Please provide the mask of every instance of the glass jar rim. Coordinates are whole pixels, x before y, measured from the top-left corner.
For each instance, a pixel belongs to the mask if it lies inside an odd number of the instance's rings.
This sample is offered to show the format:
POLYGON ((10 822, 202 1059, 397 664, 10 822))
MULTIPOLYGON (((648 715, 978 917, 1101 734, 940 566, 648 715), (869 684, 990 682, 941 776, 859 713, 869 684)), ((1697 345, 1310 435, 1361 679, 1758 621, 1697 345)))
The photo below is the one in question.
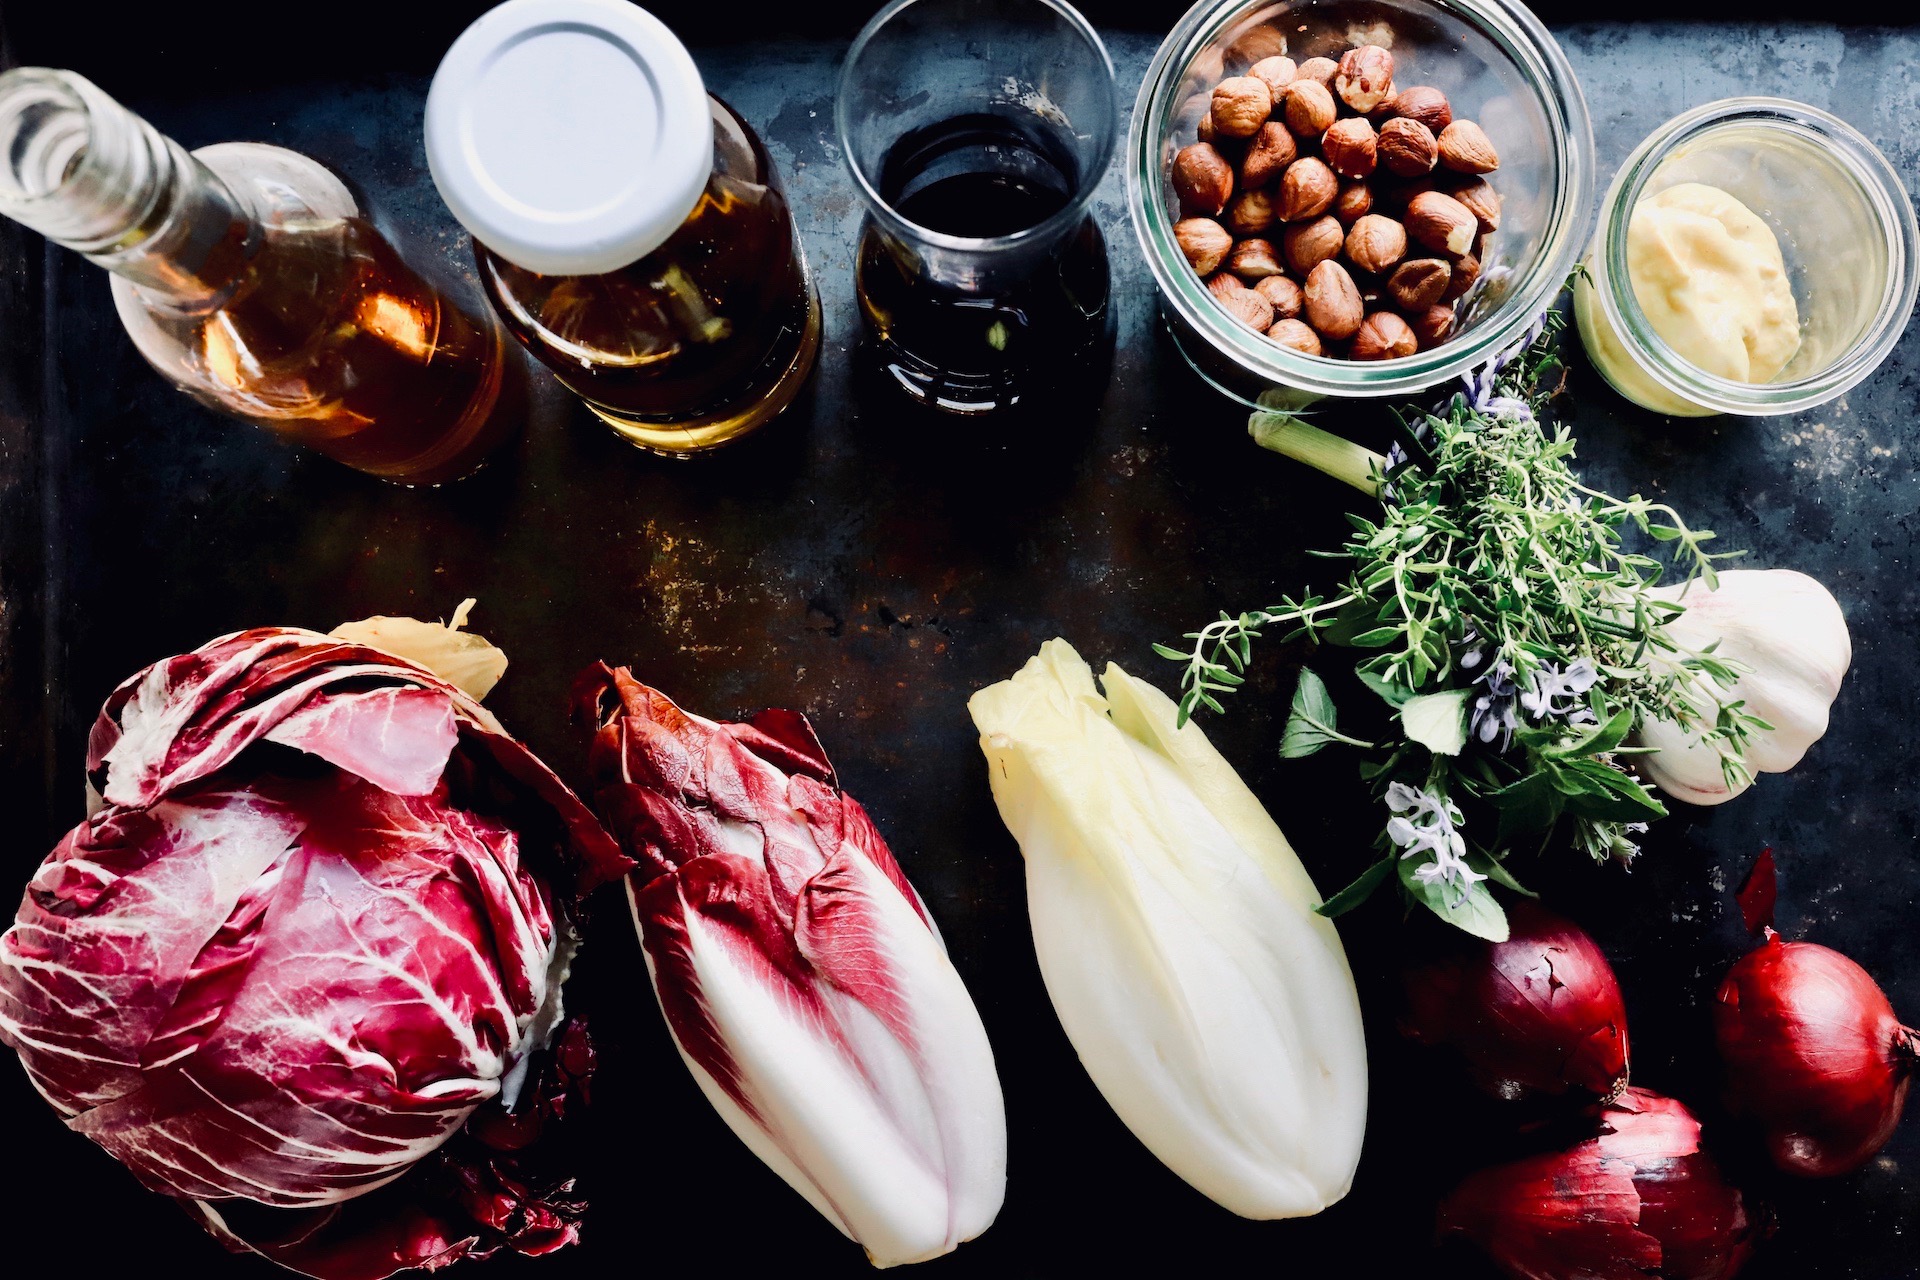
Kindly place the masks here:
POLYGON ((1207 343, 1230 360, 1274 384, 1318 396, 1373 397, 1416 393, 1471 370, 1525 337, 1562 288, 1589 239, 1594 196, 1592 127, 1584 95, 1563 50, 1533 12, 1517 0, 1428 0, 1427 7, 1471 25, 1500 49, 1534 86, 1557 143, 1555 201, 1547 222, 1541 255, 1498 308, 1458 336, 1427 351, 1392 360, 1365 362, 1308 355, 1277 344, 1222 313, 1177 246, 1162 193, 1159 139, 1167 127, 1173 94, 1195 59, 1228 29, 1260 5, 1197 0, 1160 45, 1136 100, 1129 136, 1127 195, 1135 231, 1164 300, 1207 343))
POLYGON ((992 237, 969 237, 940 232, 906 218, 885 199, 856 158, 851 143, 853 90, 856 83, 855 66, 868 45, 901 11, 932 0, 890 0, 857 34, 842 64, 836 87, 834 111, 836 139, 857 190, 871 214, 896 236, 956 253, 987 254, 1045 244, 1063 236, 1081 223, 1112 157, 1118 128, 1119 100, 1113 63, 1107 48, 1091 23, 1066 0, 1022 0, 1056 14, 1098 55, 1110 98, 1112 118, 1098 139, 1095 153, 1066 205, 1041 222, 1005 235, 992 237))
POLYGON ((1743 96, 1713 101, 1674 117, 1642 141, 1618 171, 1602 204, 1599 252, 1593 255, 1594 293, 1606 319, 1641 368, 1657 384, 1674 396, 1719 412, 1750 416, 1794 413, 1823 404, 1855 386, 1877 368, 1899 338, 1920 294, 1920 269, 1915 260, 1920 231, 1900 177, 1882 153, 1858 130, 1838 117, 1810 105, 1779 97, 1743 96), (1676 150, 1724 128, 1757 126, 1787 131, 1817 141, 1834 156, 1867 199, 1887 236, 1890 262, 1878 311, 1854 344, 1824 368, 1792 381, 1749 383, 1718 377, 1688 362, 1654 330, 1633 289, 1627 266, 1627 232, 1633 210, 1654 173, 1676 150))

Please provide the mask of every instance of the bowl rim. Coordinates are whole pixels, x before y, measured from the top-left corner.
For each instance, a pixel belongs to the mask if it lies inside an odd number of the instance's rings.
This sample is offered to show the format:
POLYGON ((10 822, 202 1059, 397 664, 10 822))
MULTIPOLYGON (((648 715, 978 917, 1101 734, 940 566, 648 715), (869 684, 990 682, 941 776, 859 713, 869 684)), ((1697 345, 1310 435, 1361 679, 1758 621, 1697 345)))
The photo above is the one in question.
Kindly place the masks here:
MULTIPOLYGON (((1167 125, 1167 100, 1194 59, 1237 21, 1274 4, 1274 0, 1197 0, 1162 41, 1145 75, 1129 122, 1126 188, 1135 233, 1159 289, 1161 301, 1217 352, 1272 384, 1316 397, 1380 397, 1424 391, 1479 365, 1522 338, 1561 291, 1590 238, 1595 209, 1594 149, 1591 122, 1583 91, 1562 48, 1538 18, 1518 0, 1400 0, 1466 22, 1502 50, 1530 82, 1560 144, 1556 198, 1547 223, 1547 242, 1533 267, 1499 306, 1459 337, 1412 356, 1375 362, 1309 356, 1273 342, 1222 313, 1174 244, 1158 140, 1167 125)), ((1309 0, 1295 8, 1331 7, 1344 0, 1309 0)))
POLYGON ((1593 291, 1607 321, 1641 371, 1665 391, 1706 409, 1744 416, 1765 416, 1803 411, 1828 402, 1860 383, 1882 363, 1904 332, 1920 292, 1920 227, 1900 176, 1880 150, 1855 127, 1825 110, 1786 98, 1756 95, 1719 99, 1677 115, 1643 139, 1618 170, 1601 205, 1601 224, 1589 267, 1597 286, 1593 291), (1875 316, 1851 345, 1824 368, 1790 381, 1750 383, 1723 378, 1695 367, 1654 331, 1633 289, 1627 267, 1627 233, 1631 214, 1646 187, 1673 152, 1723 130, 1733 129, 1782 131, 1813 142, 1832 154, 1874 211, 1887 235, 1888 271, 1875 316))

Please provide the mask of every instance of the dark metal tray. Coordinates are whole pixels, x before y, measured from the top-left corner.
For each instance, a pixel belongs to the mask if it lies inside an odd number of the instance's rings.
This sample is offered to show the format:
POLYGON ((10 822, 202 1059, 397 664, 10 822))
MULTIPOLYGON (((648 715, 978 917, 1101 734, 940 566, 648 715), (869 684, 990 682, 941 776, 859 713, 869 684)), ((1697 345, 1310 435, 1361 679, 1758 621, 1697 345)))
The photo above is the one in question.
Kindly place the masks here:
MULTIPOLYGON (((1251 1224, 1212 1206, 1156 1163, 1113 1117, 1078 1065, 1042 991, 1025 925, 1021 860, 993 810, 963 701, 1055 634, 1168 685, 1176 674, 1148 645, 1329 573, 1305 552, 1337 542, 1351 493, 1247 442, 1243 415, 1193 378, 1159 331, 1152 285, 1127 224, 1116 172, 1099 200, 1118 287, 1119 353, 1103 404, 1013 439, 955 424, 934 431, 849 388, 847 350, 858 335, 849 272, 859 213, 831 137, 831 89, 843 37, 698 47, 707 80, 761 130, 786 175, 826 304, 827 344, 813 393, 756 441, 698 463, 661 462, 624 446, 545 378, 523 441, 476 479, 439 491, 402 491, 290 451, 179 396, 143 365, 121 333, 97 269, 0 224, 0 856, 0 880, 16 885, 82 810, 82 735, 106 691, 140 665, 249 624, 329 625, 376 611, 442 617, 466 594, 514 667, 489 704, 565 774, 577 775, 583 747, 563 714, 569 678, 596 657, 627 663, 693 708, 722 717, 780 704, 805 710, 932 906, 993 1035, 1008 1098, 1013 1160, 1007 1206, 994 1230, 931 1269, 951 1275, 1479 1274, 1429 1253, 1430 1203, 1512 1127, 1397 1042, 1389 1010, 1397 920, 1382 902, 1342 926, 1369 1010, 1375 1105, 1358 1184, 1348 1200, 1312 1221, 1251 1224)), ((1706 1014, 1714 983, 1743 945, 1729 890, 1764 844, 1782 855, 1784 929, 1847 949, 1920 1018, 1920 789, 1910 779, 1920 592, 1914 585, 1919 340, 1910 336, 1874 378, 1843 400, 1799 419, 1673 423, 1631 410, 1574 359, 1568 402, 1590 479, 1660 495, 1764 564, 1815 572, 1844 603, 1857 650, 1830 732, 1797 770, 1716 811, 1683 811, 1658 826, 1633 873, 1552 863, 1522 870, 1606 944, 1629 992, 1637 1080, 1698 1105, 1740 1179, 1779 1209, 1780 1231, 1748 1275, 1823 1280, 1920 1275, 1920 1119, 1911 1119, 1872 1167, 1843 1181, 1790 1185, 1763 1173, 1719 1122, 1706 1014)), ((638 1274, 682 1260, 718 1276, 792 1265, 857 1276, 865 1262, 725 1132, 670 1049, 619 901, 606 899, 574 992, 605 1038, 585 1243, 532 1266, 547 1277, 638 1274)), ((393 48, 321 27, 284 78, 216 20, 199 29, 220 55, 197 62, 195 31, 163 32, 158 55, 19 4, 13 57, 76 66, 190 147, 234 137, 274 141, 312 154, 355 180, 412 247, 469 277, 464 241, 428 181, 419 141, 423 74, 478 4, 392 6, 393 48)), ((1909 176, 1920 171, 1920 34, 1823 26, 1585 24, 1558 28, 1593 106, 1603 181, 1635 141, 1682 107, 1739 92, 1781 93, 1828 107, 1862 127, 1909 176)), ((19 1234, 62 1242, 87 1275, 179 1266, 257 1275, 57 1122, 7 1057, 0 1085, 11 1127, 4 1202, 19 1234)), ((1230 715, 1207 726, 1263 796, 1324 888, 1361 866, 1372 823, 1347 760, 1278 761, 1276 703, 1300 654, 1274 650, 1230 715)), ((1175 6, 1107 34, 1128 99, 1175 6)), ((1355 432, 1380 432, 1382 409, 1338 409, 1326 418, 1355 432)))

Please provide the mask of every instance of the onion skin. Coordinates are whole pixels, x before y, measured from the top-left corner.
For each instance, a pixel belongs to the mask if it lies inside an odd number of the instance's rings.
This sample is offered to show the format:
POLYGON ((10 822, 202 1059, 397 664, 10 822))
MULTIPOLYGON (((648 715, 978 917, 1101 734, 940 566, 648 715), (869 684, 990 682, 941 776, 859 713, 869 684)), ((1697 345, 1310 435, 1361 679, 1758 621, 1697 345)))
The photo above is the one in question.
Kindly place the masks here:
POLYGON ((1881 1150, 1899 1122, 1920 1044, 1914 1031, 1902 1026, 1882 990, 1858 963, 1835 951, 1810 942, 1784 942, 1769 929, 1764 943, 1733 966, 1718 990, 1714 1011, 1715 1036, 1727 1072, 1729 1109, 1758 1123, 1771 1159, 1783 1172, 1805 1177, 1829 1177, 1857 1170, 1881 1150))
POLYGON ((1457 1236, 1475 1244, 1504 1276, 1517 1280, 1725 1280, 1745 1266, 1762 1231, 1762 1224, 1749 1214, 1741 1193, 1725 1181, 1714 1161, 1699 1147, 1700 1123, 1677 1101, 1639 1089, 1627 1089, 1617 1101, 1590 1108, 1591 1134, 1567 1149, 1495 1166, 1470 1176, 1439 1207, 1438 1231, 1442 1240, 1457 1236))
POLYGON ((1406 1002, 1400 1030, 1415 1041, 1450 1049, 1463 1059, 1477 1086, 1496 1097, 1512 1100, 1582 1091, 1604 1101, 1614 1099, 1628 1083, 1629 1051, 1623 996, 1613 970, 1594 940, 1582 928, 1526 898, 1509 907, 1510 937, 1498 945, 1463 936, 1446 944, 1439 955, 1407 969, 1403 976, 1406 1002))

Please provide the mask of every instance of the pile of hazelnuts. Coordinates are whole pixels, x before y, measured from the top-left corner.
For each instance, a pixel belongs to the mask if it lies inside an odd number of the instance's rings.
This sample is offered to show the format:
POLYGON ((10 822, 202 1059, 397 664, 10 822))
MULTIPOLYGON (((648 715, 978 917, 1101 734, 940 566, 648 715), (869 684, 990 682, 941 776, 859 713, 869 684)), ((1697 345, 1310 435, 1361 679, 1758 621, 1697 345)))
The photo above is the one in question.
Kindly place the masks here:
POLYGON ((1215 87, 1197 126, 1198 140, 1175 153, 1170 178, 1183 215, 1173 228, 1181 250, 1222 309, 1278 344, 1312 355, 1361 360, 1393 360, 1438 345, 1454 334, 1458 302, 1479 278, 1490 237, 1500 224, 1501 198, 1483 176, 1499 168, 1496 149, 1478 124, 1454 117, 1445 94, 1427 85, 1396 88, 1394 58, 1387 48, 1364 44, 1335 59, 1267 56, 1215 87))

